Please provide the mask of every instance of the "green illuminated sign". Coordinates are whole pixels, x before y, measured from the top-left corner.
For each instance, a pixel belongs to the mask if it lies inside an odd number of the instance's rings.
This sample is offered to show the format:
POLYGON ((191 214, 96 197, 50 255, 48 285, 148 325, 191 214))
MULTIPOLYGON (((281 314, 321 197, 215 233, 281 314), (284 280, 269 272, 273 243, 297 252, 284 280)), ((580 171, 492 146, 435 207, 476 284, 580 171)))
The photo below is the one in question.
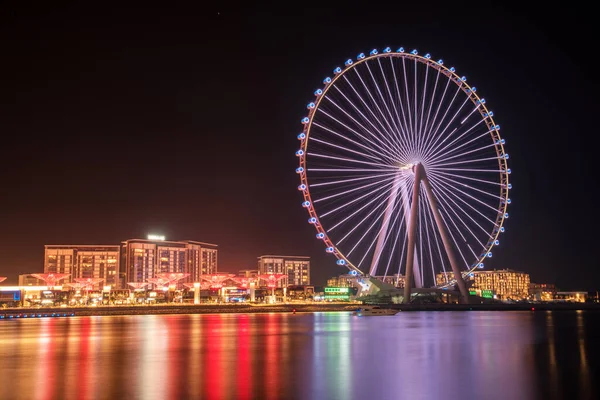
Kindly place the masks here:
POLYGON ((331 287, 327 287, 323 290, 325 290, 325 293, 347 293, 349 292, 349 288, 345 287, 343 288, 331 287))

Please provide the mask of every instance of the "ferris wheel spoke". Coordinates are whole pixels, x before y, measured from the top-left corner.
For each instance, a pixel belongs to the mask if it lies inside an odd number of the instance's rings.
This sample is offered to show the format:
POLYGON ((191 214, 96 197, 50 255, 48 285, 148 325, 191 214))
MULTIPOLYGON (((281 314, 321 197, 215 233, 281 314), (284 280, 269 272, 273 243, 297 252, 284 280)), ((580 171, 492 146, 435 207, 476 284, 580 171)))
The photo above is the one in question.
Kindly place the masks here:
POLYGON ((376 185, 378 185, 384 182, 395 179, 393 178, 395 177, 388 177, 390 178, 385 178, 362 186, 344 191, 328 196, 318 199, 313 199, 313 203, 317 203, 338 197, 364 189, 376 185))
POLYGON ((378 175, 372 175, 361 177, 334 181, 318 183, 314 184, 310 184, 311 188, 315 187, 335 185, 337 184, 341 184, 363 180, 375 179, 377 178, 384 177, 388 177, 394 175, 395 175, 399 172, 396 171, 378 175))
MULTIPOLYGON (((386 121, 389 121, 395 126, 393 127, 387 122, 391 132, 395 138, 400 138, 396 133, 400 131, 400 127, 396 123, 396 121, 391 112, 386 100, 383 95, 377 82, 368 64, 366 66, 372 81, 380 97, 390 119, 388 120, 386 116, 386 121)), ((371 97, 377 107, 383 116, 380 108, 375 100, 371 97)), ((364 85, 366 89, 366 85, 362 84, 364 85)), ((361 80, 362 82, 362 77, 361 80)))
POLYGON ((312 140, 330 147, 342 150, 368 158, 375 161, 381 161, 381 159, 377 157, 368 154, 355 150, 350 149, 343 146, 338 145, 322 140, 313 137, 309 140, 312 140))
MULTIPOLYGON (((383 219, 382 224, 382 229, 386 224, 386 217, 390 218, 399 203, 395 202, 387 202, 387 204, 383 211, 371 224, 363 234, 360 238, 348 252, 346 256, 350 256, 353 252, 364 239, 367 235, 379 221, 381 219, 383 219), (392 212, 387 212, 391 208, 392 212)), ((373 246, 379 235, 375 235, 373 242, 371 244, 365 253, 366 255, 372 246, 373 246)))
MULTIPOLYGON (((434 148, 432 148, 428 151, 427 156, 428 158, 433 157, 437 157, 441 154, 445 154, 446 149, 452 146, 464 138, 476 128, 485 121, 484 120, 480 120, 464 132, 455 134, 456 138, 451 141, 451 142, 446 144, 442 149, 438 148, 444 143, 440 143, 434 148)), ((493 131, 487 131, 474 138, 470 139, 469 141, 453 148, 449 151, 450 153, 470 143, 475 140, 477 140, 492 132, 493 131)), ((455 128, 451 134, 451 135, 459 131, 459 128, 455 128)))
POLYGON ((363 210, 382 197, 390 193, 388 192, 389 186, 393 186, 393 181, 383 186, 376 189, 360 197, 342 205, 330 211, 323 214, 322 218, 346 208, 352 204, 366 197, 372 196, 376 193, 381 192, 380 194, 373 198, 368 202, 331 227, 327 229, 328 233, 332 231, 352 218, 357 215, 363 210))
MULTIPOLYGON (((428 205, 427 210, 427 214, 429 217, 430 226, 432 227, 432 230, 437 249, 438 250, 439 258, 443 272, 446 273, 445 263, 444 262, 444 258, 442 255, 442 251, 440 246, 441 236, 439 239, 437 236, 437 227, 435 224, 433 214, 431 210, 431 204, 426 196, 424 196, 425 200, 428 205)), ((434 280, 435 283, 435 277, 434 280)), ((433 260, 433 255, 432 258, 433 260)), ((433 262, 432 265, 433 267, 433 262)))
POLYGON ((332 156, 318 153, 311 152, 307 152, 307 156, 317 157, 322 158, 334 160, 343 161, 350 163, 356 163, 377 167, 390 168, 390 165, 358 160, 348 158, 332 156))
MULTIPOLYGON (((382 207, 392 195, 391 193, 390 193, 383 202, 376 206, 353 228, 341 239, 336 244, 336 246, 338 246, 351 234, 360 226, 372 215, 381 207, 382 207)), ((397 186, 393 186, 391 191, 397 190, 397 186)))
POLYGON ((485 195, 501 201, 505 199, 504 198, 496 194, 488 192, 484 190, 479 189, 467 184, 447 177, 443 175, 439 175, 438 178, 445 181, 454 183, 463 187, 471 190, 476 191, 485 195))
MULTIPOLYGON (((442 131, 438 134, 440 126, 444 120, 450 108, 447 109, 438 126, 432 136, 432 140, 430 144, 429 143, 430 148, 437 148, 439 142, 439 145, 443 144, 447 139, 451 135, 444 135, 448 129, 452 124, 458 115, 462 110, 469 100, 468 96, 463 102, 456 113, 452 116, 442 131)), ((458 94, 461 90, 460 86, 457 90, 457 92, 452 100, 451 105, 452 105, 458 94)))
POLYGON ((402 58, 403 73, 404 79, 404 85, 406 97, 406 103, 408 111, 408 119, 410 128, 411 138, 411 151, 415 152, 414 151, 415 133, 415 129, 413 126, 411 117, 412 117, 411 107, 411 103, 408 88, 407 76, 406 69, 405 60, 406 59, 402 58))
MULTIPOLYGON (((451 143, 448 143, 444 148, 439 150, 435 154, 432 150, 432 155, 431 159, 428 159, 428 162, 435 162, 440 160, 440 157, 450 155, 456 151, 474 142, 475 141, 480 139, 491 133, 491 130, 482 133, 466 142, 463 143, 458 146, 456 146, 451 149, 446 153, 443 152, 463 136, 461 135, 451 143)), ((495 146, 495 144, 493 143, 487 147, 495 146)))
MULTIPOLYGON (((428 205, 427 196, 421 196, 423 215, 424 220, 423 224, 426 235, 427 243, 427 248, 429 252, 429 263, 431 268, 433 280, 435 281, 434 256, 432 249, 431 244, 430 230, 434 231, 435 229, 434 225, 429 226, 429 221, 427 217, 431 214, 428 205)), ((422 281, 425 281, 423 276, 422 281)), ((425 264, 423 261, 423 267, 425 264)), ((420 258, 423 260, 423 257, 420 258)))
MULTIPOLYGON (((423 256, 423 230, 426 229, 423 224, 422 218, 423 212, 418 213, 419 238, 419 258, 421 261, 423 267, 425 266, 425 264, 423 256)), ((421 281, 422 283, 424 280, 424 268, 421 268, 420 267, 421 281)), ((425 196, 420 196, 420 198, 417 202, 421 203, 420 207, 422 207, 422 199, 425 196)))
POLYGON ((493 143, 474 149, 458 154, 457 154, 443 158, 440 157, 436 159, 435 158, 428 161, 428 165, 429 164, 433 166, 452 160, 463 157, 467 155, 483 151, 484 150, 488 149, 491 147, 495 147, 495 143, 493 143))
MULTIPOLYGON (((434 181, 438 184, 435 186, 439 189, 438 193, 444 195, 449 199, 456 198, 462 202, 474 211, 490 222, 492 225, 496 226, 496 221, 491 220, 489 217, 476 208, 462 197, 455 194, 449 194, 452 192, 447 191, 446 186, 451 186, 446 183, 442 183, 437 181, 436 177, 430 176, 430 180, 434 181)), ((477 202, 481 202, 472 196, 467 195, 467 197, 476 200, 477 202)), ((498 210, 491 207, 494 211, 498 212, 498 210)), ((488 207, 490 206, 485 203, 482 203, 488 207)))
POLYGON ((435 173, 438 174, 455 177, 456 178, 479 182, 489 184, 501 186, 501 182, 497 181, 491 181, 480 179, 470 177, 466 176, 453 174, 445 172, 441 170, 435 170, 435 173))
MULTIPOLYGON (((429 125, 431 114, 432 107, 435 102, 440 73, 440 71, 438 68, 437 72, 431 99, 429 102, 429 104, 426 121, 424 129, 422 130, 423 134, 422 136, 423 146, 424 147, 427 141, 428 134, 429 130, 429 125)), ((445 86, 444 95, 449 84, 449 80, 445 86)))
POLYGON ((469 263, 466 259, 462 252, 462 251, 455 238, 452 232, 449 228, 443 213, 440 213, 443 221, 455 245, 455 247, 463 260, 464 264, 467 270, 469 267, 469 263))
POLYGON ((394 80, 397 96, 398 94, 398 101, 400 106, 405 128, 406 128, 406 140, 410 145, 410 128, 406 116, 403 104, 402 96, 400 92, 400 85, 399 85, 396 73, 396 69, 394 64, 394 60, 390 57, 390 61, 394 78, 394 80))
MULTIPOLYGON (((393 149, 397 152, 401 152, 401 151, 397 144, 395 144, 387 139, 388 135, 381 132, 381 130, 370 120, 372 119, 366 117, 362 112, 339 88, 335 87, 336 89, 346 100, 363 119, 365 121, 374 129, 378 132, 380 136, 373 135, 381 144, 386 143, 385 146, 389 146, 392 150, 393 149)), ((344 78, 362 103, 383 129, 384 131, 386 130, 381 123, 377 117, 351 83, 345 75, 344 78)), ((353 117, 352 119, 356 121, 353 117)), ((350 115, 346 113, 346 115, 350 115)))
MULTIPOLYGON (((466 222, 464 218, 459 215, 456 211, 457 209, 463 213, 470 221, 482 230, 486 236, 491 237, 488 230, 484 229, 480 224, 473 219, 469 213, 464 210, 464 208, 459 205, 450 197, 446 195, 442 195, 437 198, 439 198, 444 210, 449 210, 471 235, 475 240, 479 244, 483 247, 485 246, 480 242, 480 237, 476 235, 471 228, 466 222)), ((454 222, 453 218, 450 219, 464 242, 469 242, 464 236, 462 232, 454 222)), ((445 211, 448 215, 451 213, 445 211)))
POLYGON ((497 156, 493 157, 489 157, 480 159, 475 159, 463 161, 459 161, 447 163, 441 163, 433 165, 433 167, 443 167, 459 165, 478 163, 493 160, 500 160, 501 158, 497 156))
MULTIPOLYGON (((363 136, 359 133, 353 130, 353 129, 338 121, 337 122, 353 133, 374 146, 375 147, 370 147, 364 144, 354 140, 334 130, 324 126, 316 122, 313 122, 313 125, 321 129, 345 140, 362 148, 363 149, 368 151, 373 154, 372 157, 386 158, 384 159, 391 163, 393 159, 393 154, 386 151, 373 142, 363 136)), ((313 140, 316 138, 314 137, 309 137, 309 140, 313 140)))
POLYGON ((392 95, 388 81, 383 69, 380 59, 378 59, 378 63, 382 75, 384 80, 386 90, 391 101, 392 106, 396 117, 395 121, 399 127, 398 134, 397 136, 400 141, 404 140, 408 140, 408 135, 407 127, 402 125, 402 122, 396 106, 396 102, 394 96, 392 95))
POLYGON ((427 89, 428 77, 429 67, 425 67, 425 76, 423 88, 423 93, 421 105, 421 111, 419 127, 419 132, 420 134, 418 138, 417 147, 417 153, 422 155, 423 137, 424 135, 422 134, 423 130, 423 120, 425 112, 425 100, 427 96, 427 89))
MULTIPOLYGON (((388 273, 395 251, 398 241, 399 243, 399 238, 402 231, 403 223, 404 225, 405 219, 400 217, 400 221, 396 230, 396 235, 394 239, 392 247, 389 253, 388 259, 385 270, 384 275, 384 277, 386 277, 388 273)), ((400 262, 402 258, 401 256, 400 260, 400 262)))
MULTIPOLYGON (((442 184, 453 189, 458 192, 459 192, 468 198, 474 201, 478 204, 480 204, 492 210, 497 213, 498 212, 498 208, 492 206, 487 203, 464 191, 458 188, 453 184, 447 181, 443 181, 442 184)), ((459 194, 454 194, 457 198, 461 199, 463 198, 457 195, 459 194)), ((493 221, 488 218, 488 220, 494 224, 495 224, 495 221, 493 221)))
POLYGON ((365 132, 376 140, 379 144, 375 143, 348 126, 323 110, 321 112, 335 121, 362 139, 374 146, 374 149, 379 151, 385 154, 392 159, 395 159, 396 157, 392 151, 388 149, 389 145, 381 141, 379 137, 366 128, 358 121, 353 117, 346 112, 342 107, 338 105, 329 98, 325 98, 335 106, 354 122, 358 126, 365 132))
POLYGON ((399 212, 395 212, 400 206, 400 202, 394 202, 391 212, 387 212, 378 233, 365 252, 358 264, 359 269, 365 259, 370 253, 371 249, 375 244, 377 242, 379 246, 376 247, 372 256, 372 264, 369 270, 371 275, 375 275, 381 254, 382 248, 386 243, 390 235, 391 229, 389 229, 389 221, 393 215, 395 220, 391 223, 393 228, 400 214, 399 212))
POLYGON ((424 132, 424 143, 425 143, 424 147, 427 148, 429 147, 429 143, 432 138, 433 133, 435 129, 433 129, 436 124, 437 118, 442 105, 444 102, 449 85, 451 81, 447 80, 441 97, 437 105, 436 110, 432 119, 431 118, 431 123, 424 132))
POLYGON ((398 171, 398 168, 380 169, 370 169, 348 168, 308 168, 307 171, 320 172, 376 172, 389 172, 398 171))
POLYGON ((439 168, 439 166, 429 167, 428 171, 453 171, 472 172, 476 172, 493 173, 500 174, 505 172, 505 171, 498 169, 479 169, 457 168, 439 168))

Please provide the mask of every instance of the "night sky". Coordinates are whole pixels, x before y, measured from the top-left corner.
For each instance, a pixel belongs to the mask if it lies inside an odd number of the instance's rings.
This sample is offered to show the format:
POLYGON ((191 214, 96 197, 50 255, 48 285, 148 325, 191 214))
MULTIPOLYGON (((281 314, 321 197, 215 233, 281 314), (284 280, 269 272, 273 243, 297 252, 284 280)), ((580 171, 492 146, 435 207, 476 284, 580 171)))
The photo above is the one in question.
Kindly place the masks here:
POLYGON ((300 2, 293 7, 241 9, 232 5, 180 9, 160 7, 89 9, 74 5, 46 5, 36 9, 3 9, 0 24, 2 59, 0 66, 0 176, 3 184, 0 200, 0 273, 15 284, 17 274, 43 271, 43 244, 116 244, 125 239, 145 237, 147 233, 165 234, 169 239, 191 239, 219 244, 219 270, 232 272, 255 267, 258 255, 273 253, 311 256, 313 282, 322 285, 327 277, 345 271, 336 266, 334 256, 327 256, 300 203, 295 153, 307 101, 335 67, 359 53, 386 46, 416 48, 455 66, 483 94, 502 127, 512 170, 511 214, 500 246, 485 267, 517 269, 530 273, 533 282, 557 284, 561 289, 595 290, 600 286, 595 231, 599 218, 595 204, 597 148, 598 81, 591 10, 556 7, 547 2, 529 10, 518 6, 456 6, 454 2, 418 9, 404 3, 396 9, 367 2, 340 2, 329 6, 300 2))

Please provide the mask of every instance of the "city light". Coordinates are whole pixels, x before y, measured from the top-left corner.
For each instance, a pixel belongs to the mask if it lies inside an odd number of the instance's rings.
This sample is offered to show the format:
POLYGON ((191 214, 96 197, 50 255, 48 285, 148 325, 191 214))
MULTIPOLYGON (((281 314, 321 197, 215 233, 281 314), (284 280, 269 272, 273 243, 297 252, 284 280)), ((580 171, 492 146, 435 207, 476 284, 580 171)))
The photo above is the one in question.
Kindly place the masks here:
POLYGON ((150 240, 165 241, 166 239, 164 235, 148 234, 147 239, 150 240))

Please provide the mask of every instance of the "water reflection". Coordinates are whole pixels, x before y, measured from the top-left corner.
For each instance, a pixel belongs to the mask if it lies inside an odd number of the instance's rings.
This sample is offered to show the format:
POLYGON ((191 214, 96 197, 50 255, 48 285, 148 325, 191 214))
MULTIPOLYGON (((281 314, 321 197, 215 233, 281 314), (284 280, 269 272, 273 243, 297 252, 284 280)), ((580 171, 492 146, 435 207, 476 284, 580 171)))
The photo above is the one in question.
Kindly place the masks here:
POLYGON ((406 313, 391 317, 357 318, 348 313, 137 316, 1 321, 0 326, 0 399, 84 399, 107 398, 180 399, 191 398, 226 399, 385 399, 390 398, 413 399, 445 398, 476 399, 595 398, 597 390, 594 377, 596 357, 590 351, 588 338, 600 323, 600 315, 589 313, 466 312, 406 313))

